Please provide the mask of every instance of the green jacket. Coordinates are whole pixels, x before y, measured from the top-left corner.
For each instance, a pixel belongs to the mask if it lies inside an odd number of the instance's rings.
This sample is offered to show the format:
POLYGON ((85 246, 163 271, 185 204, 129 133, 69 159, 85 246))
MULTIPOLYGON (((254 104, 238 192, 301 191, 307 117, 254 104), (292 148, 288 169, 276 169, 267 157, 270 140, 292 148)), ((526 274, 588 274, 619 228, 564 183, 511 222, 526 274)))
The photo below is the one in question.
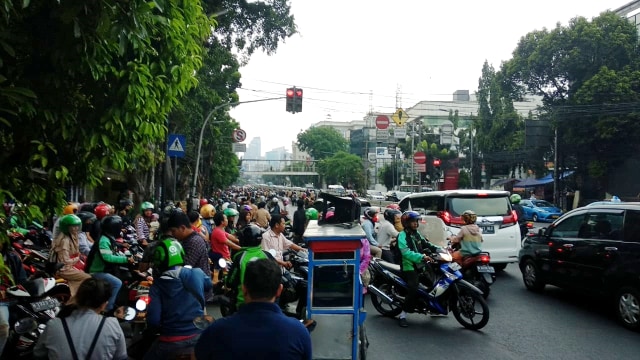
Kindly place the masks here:
POLYGON ((23 235, 29 234, 29 230, 27 229, 27 225, 19 216, 15 215, 14 215, 10 217, 10 225, 13 230, 23 235))
POLYGON ((115 255, 113 250, 111 246, 111 240, 107 236, 103 235, 100 239, 99 244, 99 248, 93 257, 90 266, 89 273, 94 273, 105 272, 106 263, 119 264, 126 264, 128 261, 127 257, 123 255, 115 255))
POLYGON ((254 247, 245 247, 238 251, 233 258, 233 265, 226 279, 226 286, 237 291, 236 304, 236 308, 238 308, 244 304, 244 296, 242 290, 242 285, 244 281, 244 275, 247 264, 251 261, 259 259, 266 259, 271 257, 271 255, 262 250, 260 246, 254 247))
POLYGON ((420 264, 423 258, 423 250, 427 249, 435 253, 439 248, 429 242, 417 231, 413 234, 408 236, 407 231, 403 231, 398 234, 397 241, 397 245, 402 258, 401 267, 402 271, 415 271, 415 265, 420 264))

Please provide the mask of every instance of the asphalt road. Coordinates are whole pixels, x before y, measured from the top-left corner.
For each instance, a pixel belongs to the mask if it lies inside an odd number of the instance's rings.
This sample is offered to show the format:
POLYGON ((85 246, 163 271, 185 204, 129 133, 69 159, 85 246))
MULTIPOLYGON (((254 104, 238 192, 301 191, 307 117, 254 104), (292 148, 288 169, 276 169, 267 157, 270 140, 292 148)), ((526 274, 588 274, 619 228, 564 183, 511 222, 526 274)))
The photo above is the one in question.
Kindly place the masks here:
POLYGON ((640 352, 640 334, 629 331, 618 325, 608 311, 603 310, 604 303, 596 300, 589 300, 554 287, 548 286, 543 294, 537 294, 527 291, 522 283, 520 272, 516 266, 510 264, 505 271, 500 273, 488 300, 491 316, 488 325, 480 331, 474 332, 462 328, 452 315, 445 317, 431 317, 412 313, 408 317, 410 328, 398 328, 397 320, 381 317, 369 303, 366 308, 369 314, 366 323, 370 341, 368 359, 400 359, 404 360, 432 358, 515 359, 634 359, 640 352))

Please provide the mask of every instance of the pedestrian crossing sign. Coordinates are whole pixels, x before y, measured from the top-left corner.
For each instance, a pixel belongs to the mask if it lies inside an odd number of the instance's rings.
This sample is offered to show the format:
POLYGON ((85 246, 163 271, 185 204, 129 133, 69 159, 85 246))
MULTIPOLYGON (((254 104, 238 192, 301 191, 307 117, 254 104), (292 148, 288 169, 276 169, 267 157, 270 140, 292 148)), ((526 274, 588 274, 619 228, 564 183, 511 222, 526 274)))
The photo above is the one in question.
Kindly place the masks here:
POLYGON ((167 155, 170 157, 177 157, 182 158, 185 156, 186 142, 186 138, 184 135, 176 134, 170 134, 168 140, 168 148, 167 155))

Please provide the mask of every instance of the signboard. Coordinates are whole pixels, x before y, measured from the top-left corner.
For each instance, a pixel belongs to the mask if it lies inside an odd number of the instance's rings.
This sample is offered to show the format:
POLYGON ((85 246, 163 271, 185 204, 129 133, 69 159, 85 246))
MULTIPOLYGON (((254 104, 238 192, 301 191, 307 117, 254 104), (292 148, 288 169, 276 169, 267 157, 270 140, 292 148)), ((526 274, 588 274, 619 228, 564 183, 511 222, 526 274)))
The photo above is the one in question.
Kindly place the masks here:
POLYGON ((379 141, 386 141, 389 137, 389 131, 388 129, 382 130, 378 129, 376 132, 376 140, 379 141))
POLYGON ((235 152, 246 152, 246 149, 247 147, 245 143, 233 143, 232 146, 232 151, 235 152))
POLYGON ((419 173, 420 172, 426 172, 426 164, 424 163, 420 164, 415 164, 414 167, 414 171, 419 173))
POLYGON ((381 130, 387 129, 389 125, 389 120, 388 116, 384 115, 381 115, 377 116, 375 121, 377 130, 378 129, 381 130))
POLYGON ((371 163, 376 163, 376 154, 374 153, 368 153, 368 161, 371 163))
POLYGON ((235 129, 232 135, 233 141, 239 143, 244 141, 245 139, 246 141, 246 133, 244 130, 240 129, 235 129))
POLYGON ((399 126, 403 126, 405 123, 409 118, 408 114, 402 109, 400 108, 396 110, 396 111, 392 116, 392 120, 399 126))
POLYGON ((185 156, 186 144, 186 139, 185 135, 177 134, 169 134, 168 141, 168 145, 167 156, 172 157, 182 158, 185 156))
POLYGON ((402 127, 398 127, 394 129, 394 138, 397 139, 405 139, 407 135, 406 128, 402 127))
POLYGON ((385 154, 386 147, 376 147, 376 157, 383 157, 385 154))
POLYGON ((414 162, 417 164, 426 164, 427 158, 426 159, 426 154, 423 152, 416 152, 413 157, 414 162))
POLYGON ((442 188, 442 190, 453 190, 458 188, 459 174, 459 172, 457 168, 450 168, 444 171, 444 182, 442 188))
POLYGON ((387 148, 388 154, 393 155, 397 154, 396 153, 396 144, 390 143, 387 148))

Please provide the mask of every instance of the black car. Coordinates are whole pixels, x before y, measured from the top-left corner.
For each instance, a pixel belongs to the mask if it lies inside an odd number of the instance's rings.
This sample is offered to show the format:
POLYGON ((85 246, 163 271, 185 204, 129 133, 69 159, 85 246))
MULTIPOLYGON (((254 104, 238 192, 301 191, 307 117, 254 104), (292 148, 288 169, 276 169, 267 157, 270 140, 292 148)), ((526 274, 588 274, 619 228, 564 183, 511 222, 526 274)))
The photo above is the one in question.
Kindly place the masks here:
POLYGON ((590 206, 572 210, 535 235, 526 237, 519 253, 519 263, 525 286, 532 291, 542 291, 547 284, 607 298, 613 300, 614 310, 622 325, 633 330, 640 330, 640 205, 621 203, 617 205, 590 206))

